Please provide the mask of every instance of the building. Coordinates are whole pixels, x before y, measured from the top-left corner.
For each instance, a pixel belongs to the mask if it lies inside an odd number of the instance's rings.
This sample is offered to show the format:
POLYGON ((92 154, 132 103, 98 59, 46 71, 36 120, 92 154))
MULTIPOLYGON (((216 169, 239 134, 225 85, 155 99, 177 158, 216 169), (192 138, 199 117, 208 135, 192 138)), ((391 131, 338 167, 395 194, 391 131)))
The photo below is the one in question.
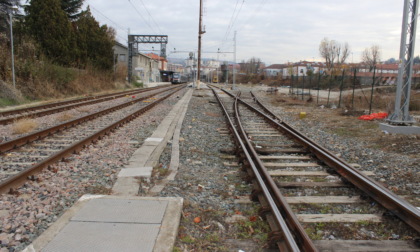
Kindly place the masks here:
POLYGON ((284 69, 286 68, 287 70, 287 65, 285 64, 273 64, 269 66, 264 68, 262 71, 265 76, 270 77, 282 76, 284 75, 283 70, 284 69))
POLYGON ((128 65, 128 48, 122 44, 118 42, 115 42, 115 45, 113 46, 114 54, 114 64, 121 63, 127 65, 128 65))
MULTIPOLYGON (((159 82, 161 78, 160 77, 160 73, 159 69, 160 63, 158 60, 152 58, 145 54, 140 53, 136 52, 138 53, 134 53, 132 60, 133 70, 132 72, 134 79, 144 83, 155 82, 159 82)), ((117 41, 113 47, 114 53, 114 63, 115 65, 119 64, 123 64, 128 66, 128 47, 118 42, 117 41)))
POLYGON ((301 61, 296 63, 280 64, 273 64, 263 69, 263 73, 268 77, 282 76, 284 78, 288 78, 292 76, 307 76, 309 71, 311 71, 315 74, 324 71, 325 66, 323 63, 317 62, 301 61))
POLYGON ((138 53, 133 57, 133 76, 137 77, 138 80, 144 83, 156 82, 160 82, 159 62, 144 54, 138 53))
POLYGON ((149 54, 145 54, 149 57, 154 60, 155 60, 159 62, 159 66, 158 69, 162 71, 166 71, 168 70, 167 67, 168 62, 165 58, 158 55, 154 53, 147 53, 149 54))

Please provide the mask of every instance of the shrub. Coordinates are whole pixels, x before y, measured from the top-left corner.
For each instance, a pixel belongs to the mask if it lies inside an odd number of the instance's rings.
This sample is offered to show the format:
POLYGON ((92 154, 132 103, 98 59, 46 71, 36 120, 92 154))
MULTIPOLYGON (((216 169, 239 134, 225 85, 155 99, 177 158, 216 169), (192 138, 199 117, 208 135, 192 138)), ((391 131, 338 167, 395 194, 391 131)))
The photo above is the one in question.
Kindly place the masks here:
POLYGON ((38 123, 34 120, 32 119, 19 119, 21 120, 17 120, 12 126, 12 133, 15 134, 22 134, 27 133, 32 131, 38 127, 38 123))

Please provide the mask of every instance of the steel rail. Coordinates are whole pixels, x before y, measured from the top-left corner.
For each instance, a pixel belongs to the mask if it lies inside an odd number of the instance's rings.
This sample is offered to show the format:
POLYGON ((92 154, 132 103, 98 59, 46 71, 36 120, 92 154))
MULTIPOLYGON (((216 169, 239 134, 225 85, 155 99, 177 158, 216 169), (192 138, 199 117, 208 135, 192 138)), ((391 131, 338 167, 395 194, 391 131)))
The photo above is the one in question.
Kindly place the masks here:
POLYGON ((83 98, 79 100, 75 100, 55 103, 51 104, 41 105, 33 107, 7 111, 3 112, 0 112, 0 115, 11 115, 16 113, 20 113, 39 110, 42 109, 46 109, 46 110, 35 112, 29 114, 12 117, 8 118, 0 119, 0 125, 6 125, 14 122, 19 119, 28 118, 39 117, 56 113, 72 109, 77 107, 84 106, 111 100, 129 95, 147 92, 158 88, 151 88, 146 90, 127 91, 116 94, 111 94, 95 97, 83 98), (72 105, 66 105, 68 104, 74 104, 72 105))
POLYGON ((169 94, 138 110, 110 125, 106 127, 92 135, 81 140, 73 144, 67 148, 58 152, 36 164, 13 176, 5 180, 0 183, 0 192, 1 194, 6 192, 13 193, 13 188, 23 184, 29 178, 33 175, 37 173, 46 167, 48 167, 52 164, 78 152, 89 144, 101 139, 105 135, 126 123, 134 119, 145 112, 149 110, 178 91, 184 87, 175 87, 176 90, 169 94))
POLYGON ((64 129, 70 128, 87 121, 92 120, 100 116, 104 115, 131 105, 135 103, 149 98, 156 95, 168 91, 177 87, 172 87, 156 93, 152 94, 145 97, 139 98, 101 111, 92 113, 88 115, 79 118, 42 130, 35 132, 31 134, 14 139, 0 144, 0 154, 5 152, 27 144, 34 141, 38 140, 51 135, 64 129))
MULTIPOLYGON (((156 87, 152 87, 154 88, 139 89, 117 92, 112 94, 108 94, 93 96, 82 98, 78 98, 65 101, 43 104, 35 106, 27 107, 19 109, 14 109, 10 110, 0 111, 0 116, 6 116, 18 113, 22 113, 45 108, 61 106, 62 105, 80 102, 86 101, 94 99, 117 95, 125 95, 133 93, 136 93, 144 91, 144 92, 156 89, 156 87)), ((160 87, 165 87, 169 85, 164 85, 166 86, 162 86, 160 87)))
POLYGON ((330 167, 333 168, 342 176, 355 186, 360 189, 388 210, 397 216, 417 231, 420 232, 420 211, 411 204, 375 181, 354 168, 348 163, 307 137, 304 134, 290 126, 279 118, 267 108, 254 96, 255 99, 266 111, 270 111, 270 115, 274 116, 274 119, 270 118, 267 114, 262 113, 251 105, 242 100, 239 100, 248 107, 257 112, 262 114, 270 123, 278 128, 282 131, 294 137, 299 143, 308 148, 311 153, 330 167))
POLYGON ((292 209, 280 191, 278 187, 274 181, 255 150, 251 142, 248 138, 245 130, 241 123, 239 111, 238 107, 238 103, 239 97, 237 96, 235 100, 235 118, 243 140, 246 144, 247 149, 260 172, 272 195, 276 202, 276 206, 281 210, 282 215, 287 223, 288 228, 293 232, 296 242, 300 247, 302 251, 318 251, 312 241, 309 237, 297 218, 292 209))
MULTIPOLYGON (((283 240, 277 243, 281 251, 300 251, 300 249, 288 227, 285 220, 283 219, 282 215, 277 207, 276 203, 271 194, 269 189, 264 181, 264 180, 252 158, 249 152, 247 147, 243 141, 240 135, 235 127, 233 122, 220 98, 214 88, 211 88, 214 94, 225 115, 225 117, 228 122, 229 127, 232 132, 234 136, 235 141, 241 149, 249 163, 250 166, 261 189, 265 198, 268 202, 277 223, 283 235, 283 240)), ((237 99, 235 99, 235 103, 237 103, 237 99)))

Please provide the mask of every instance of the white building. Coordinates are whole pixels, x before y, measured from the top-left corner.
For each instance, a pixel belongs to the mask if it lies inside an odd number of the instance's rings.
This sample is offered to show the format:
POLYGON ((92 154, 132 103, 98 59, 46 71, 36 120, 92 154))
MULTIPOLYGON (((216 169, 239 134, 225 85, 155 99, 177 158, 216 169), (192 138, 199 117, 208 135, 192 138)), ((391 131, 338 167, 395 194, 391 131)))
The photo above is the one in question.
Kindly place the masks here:
MULTIPOLYGON (((134 53, 132 60, 133 70, 132 72, 134 77, 139 81, 144 83, 155 82, 159 82, 160 80, 159 61, 152 58, 144 54, 140 53, 134 53)), ((120 43, 116 42, 117 43, 113 46, 114 52, 114 64, 123 64, 128 66, 128 47, 120 43)))

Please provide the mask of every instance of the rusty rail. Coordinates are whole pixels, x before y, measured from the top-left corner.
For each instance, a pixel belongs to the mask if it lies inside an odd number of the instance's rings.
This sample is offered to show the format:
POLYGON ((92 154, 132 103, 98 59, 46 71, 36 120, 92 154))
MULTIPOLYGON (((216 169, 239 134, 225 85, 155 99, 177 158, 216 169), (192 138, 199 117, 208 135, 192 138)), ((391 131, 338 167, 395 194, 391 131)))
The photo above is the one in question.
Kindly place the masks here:
POLYGON ((100 116, 104 115, 131 105, 135 103, 149 98, 157 94, 159 94, 168 90, 174 89, 177 87, 171 87, 171 88, 140 98, 133 100, 124 103, 110 108, 81 117, 46 129, 35 132, 31 134, 14 139, 0 144, 0 154, 5 152, 27 144, 34 141, 38 140, 51 135, 62 130, 73 127, 79 124, 87 121, 92 120, 100 116))
POLYGON ((25 112, 29 112, 44 109, 48 109, 46 110, 40 111, 25 115, 21 115, 9 118, 0 119, 0 125, 6 125, 14 122, 19 119, 28 118, 39 117, 72 109, 77 107, 84 106, 107 101, 117 98, 123 97, 127 95, 131 95, 145 92, 150 91, 157 89, 162 88, 162 87, 147 88, 149 89, 134 90, 126 91, 113 94, 102 95, 100 96, 95 96, 67 101, 53 103, 25 108, 0 112, 0 116, 7 116, 15 114, 20 114, 25 112), (72 104, 74 105, 67 105, 72 104))
MULTIPOLYGON (((232 131, 236 143, 244 154, 253 172, 259 186, 264 196, 267 201, 276 222, 281 232, 282 239, 276 242, 281 252, 282 251, 301 251, 302 248, 305 251, 316 251, 315 247, 304 231, 302 233, 307 237, 305 238, 296 235, 296 232, 292 233, 288 226, 290 221, 291 220, 285 220, 283 216, 284 209, 280 209, 277 204, 284 199, 279 199, 277 194, 272 192, 278 190, 268 173, 264 174, 261 174, 261 169, 258 164, 255 160, 255 152, 250 151, 250 146, 251 144, 243 134, 244 132, 242 126, 239 126, 241 133, 235 128, 234 124, 221 100, 216 91, 212 89, 215 96, 224 113, 230 129, 232 131), (266 183, 268 177, 273 183, 266 183)), ((237 104, 238 100, 236 97, 235 102, 235 114, 237 114, 237 104)), ((238 116, 235 117, 238 121, 238 116)), ((298 225, 300 225, 298 221, 298 225)))
POLYGON ((44 168, 49 166, 54 163, 63 159, 68 156, 78 152, 89 144, 96 141, 101 139, 105 135, 126 123, 134 119, 145 112, 149 110, 181 89, 185 87, 185 86, 178 87, 180 86, 168 90, 176 89, 173 92, 134 112, 122 119, 114 123, 92 135, 87 137, 63 150, 60 151, 25 170, 5 180, 0 183, 0 193, 4 193, 6 192, 13 193, 13 189, 22 184, 31 176, 39 172, 44 168))
MULTIPOLYGON (((332 153, 325 148, 316 143, 297 130, 292 127, 280 119, 258 100, 254 94, 252 94, 256 102, 263 107, 265 111, 269 111, 269 114, 274 117, 274 119, 263 113, 262 114, 270 123, 282 131, 293 137, 301 144, 306 147, 319 159, 330 167, 333 168, 342 176, 355 186, 363 191, 376 201, 416 230, 418 232, 420 232, 420 211, 415 207, 403 199, 375 181, 354 168, 349 164, 332 153)), ((244 101, 240 100, 244 105, 257 112, 261 113, 260 111, 244 101)))

